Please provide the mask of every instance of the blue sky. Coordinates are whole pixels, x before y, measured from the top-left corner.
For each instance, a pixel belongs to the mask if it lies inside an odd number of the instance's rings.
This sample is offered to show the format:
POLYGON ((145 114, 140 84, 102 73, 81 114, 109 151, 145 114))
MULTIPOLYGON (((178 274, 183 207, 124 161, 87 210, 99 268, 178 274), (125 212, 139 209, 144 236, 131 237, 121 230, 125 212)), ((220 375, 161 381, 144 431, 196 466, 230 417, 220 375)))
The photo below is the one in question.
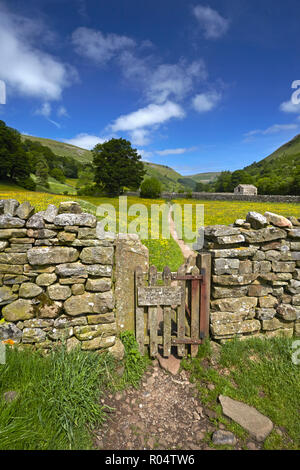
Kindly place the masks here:
POLYGON ((300 106, 292 103, 292 83, 300 78, 300 4, 298 0, 210 0, 202 2, 183 0, 20 0, 0 1, 0 79, 6 84, 6 104, 0 104, 0 119, 24 133, 68 142, 87 148, 112 137, 129 139, 145 160, 170 166, 185 175, 206 171, 235 170, 263 158, 300 132, 300 106))

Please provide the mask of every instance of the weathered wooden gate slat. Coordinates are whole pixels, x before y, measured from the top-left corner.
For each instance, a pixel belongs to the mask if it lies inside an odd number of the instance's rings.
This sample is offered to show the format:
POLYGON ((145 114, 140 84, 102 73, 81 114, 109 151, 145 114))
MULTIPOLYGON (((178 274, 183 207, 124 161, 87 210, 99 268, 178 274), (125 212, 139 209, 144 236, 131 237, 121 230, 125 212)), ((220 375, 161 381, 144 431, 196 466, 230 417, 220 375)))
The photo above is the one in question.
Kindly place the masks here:
POLYGON ((163 353, 165 357, 169 357, 171 353, 171 308, 169 307, 164 307, 163 318, 163 353))
MULTIPOLYGON (((200 303, 199 305, 200 297, 200 283, 195 279, 191 281, 191 340, 195 340, 199 339, 199 321, 200 303)), ((196 357, 198 350, 198 346, 195 345, 191 345, 191 356, 196 357)), ((192 275, 195 276, 199 275, 199 269, 195 266, 192 271, 192 275)))
MULTIPOLYGON (((171 353, 171 307, 165 306, 163 312, 163 353, 165 357, 169 357, 171 353)), ((162 275, 162 279, 164 283, 165 286, 171 288, 171 272, 170 267, 166 266, 163 271, 162 275)))
MULTIPOLYGON (((156 357, 158 352, 157 335, 158 337, 158 324, 157 311, 157 307, 149 307, 149 324, 150 346, 150 354, 152 357, 156 357)), ((151 286, 155 286, 157 282, 157 269, 155 266, 151 266, 149 270, 149 285, 151 286)))
POLYGON ((158 273, 155 266, 151 266, 148 273, 143 273, 141 268, 136 268, 135 279, 136 319, 136 337, 140 352, 144 353, 144 346, 149 344, 150 355, 155 358, 158 353, 158 348, 161 344, 163 351, 163 356, 168 357, 171 353, 171 347, 176 345, 178 357, 185 357, 187 352, 187 346, 191 346, 191 356, 196 357, 199 346, 208 334, 209 318, 209 300, 210 296, 208 290, 210 286, 210 256, 203 254, 201 260, 196 262, 196 267, 187 262, 178 269, 177 273, 172 273, 169 267, 165 267, 162 273, 158 273), (175 320, 177 328, 172 336, 172 324, 175 320), (161 334, 158 333, 159 321, 163 325, 161 334))
MULTIPOLYGON (((181 305, 178 307, 177 312, 177 336, 179 340, 180 340, 185 338, 185 316, 186 294, 186 284, 185 280, 179 280, 177 284, 181 287, 182 291, 181 305)), ((185 347, 183 344, 179 344, 177 348, 177 353, 179 357, 184 357, 185 353, 185 347)), ((179 277, 183 276, 185 273, 186 268, 185 265, 184 265, 179 268, 177 273, 179 277)))

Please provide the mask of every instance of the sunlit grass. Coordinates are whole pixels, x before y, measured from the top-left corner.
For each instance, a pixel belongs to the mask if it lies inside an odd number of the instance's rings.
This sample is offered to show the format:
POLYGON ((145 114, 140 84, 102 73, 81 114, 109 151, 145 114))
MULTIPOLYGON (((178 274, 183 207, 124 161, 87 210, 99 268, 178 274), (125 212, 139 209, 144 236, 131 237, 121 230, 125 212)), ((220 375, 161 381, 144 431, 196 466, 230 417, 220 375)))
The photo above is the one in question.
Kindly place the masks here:
POLYGON ((109 393, 131 387, 138 387, 144 373, 150 362, 148 358, 140 355, 133 332, 122 332, 121 337, 125 350, 124 359, 120 362, 104 351, 83 351, 77 348, 68 353, 64 346, 59 346, 46 356, 37 352, 7 348, 6 364, 0 365, 0 450, 88 450, 93 448, 93 430, 99 428, 106 419, 107 408, 99 401, 109 393), (5 401, 4 394, 10 391, 16 392, 15 400, 9 402, 5 401), (117 372, 117 367, 124 367, 124 373, 121 377, 117 372))
MULTIPOLYGON (((127 207, 133 209, 133 205, 138 204, 143 205, 145 210, 145 214, 141 216, 141 223, 145 228, 144 232, 148 233, 146 237, 141 233, 142 242, 147 246, 149 250, 150 264, 155 264, 160 271, 164 266, 168 265, 172 271, 176 271, 180 265, 185 261, 179 247, 172 238, 166 239, 162 239, 161 229, 162 223, 161 216, 157 228, 158 230, 153 231, 155 238, 151 238, 151 206, 164 204, 166 202, 160 199, 156 200, 144 199, 137 197, 127 197, 127 207)), ((86 197, 84 196, 78 197, 74 195, 70 196, 53 194, 42 192, 27 191, 15 185, 5 184, 0 184, 0 199, 16 199, 21 203, 28 200, 38 211, 45 210, 49 204, 53 204, 58 207, 61 201, 65 201, 74 200, 79 202, 84 210, 96 215, 98 206, 105 204, 109 204, 115 209, 116 225, 117 232, 119 228, 120 212, 120 201, 118 197, 111 198, 107 197, 86 197)), ((136 215, 132 215, 127 218, 126 228, 130 229, 130 223, 136 219, 136 215)), ((140 231, 139 226, 136 230, 140 231)))
POLYGON ((299 415, 300 405, 300 367, 292 363, 292 345, 293 339, 283 338, 271 338, 265 339, 251 338, 243 341, 233 340, 222 346, 219 359, 214 367, 207 365, 207 360, 212 354, 209 341, 204 348, 200 346, 198 358, 183 361, 183 367, 191 372, 191 379, 196 385, 202 403, 216 412, 215 424, 222 423, 244 441, 244 446, 252 438, 241 427, 234 422, 224 417, 218 399, 219 395, 225 395, 254 407, 263 414, 271 419, 275 426, 279 427, 280 435, 275 427, 273 431, 266 440, 264 444, 264 449, 299 449, 300 441, 300 419, 299 415), (215 387, 208 388, 206 384, 213 384, 215 387))
MULTIPOLYGON (((176 270, 184 260, 179 248, 172 238, 163 238, 162 233, 162 220, 161 216, 155 231, 151 223, 151 207, 160 206, 167 203, 161 199, 152 200, 131 196, 127 196, 127 208, 133 212, 128 216, 125 225, 129 232, 135 229, 133 222, 139 217, 139 223, 137 230, 142 240, 149 249, 150 255, 150 262, 160 267, 168 264, 172 270, 176 270), (143 205, 143 212, 134 211, 134 205, 143 205)), ((185 218, 191 231, 196 234, 199 228, 196 223, 196 208, 198 204, 204 206, 204 225, 223 224, 227 225, 239 218, 244 219, 249 211, 256 211, 263 214, 266 210, 282 215, 300 217, 300 205, 288 203, 269 203, 234 201, 197 201, 189 199, 172 200, 173 204, 177 204, 183 209, 185 204, 192 206, 192 217, 186 217, 187 212, 185 210, 185 218)), ((115 208, 115 230, 119 231, 120 213, 120 198, 81 196, 52 194, 48 193, 27 191, 15 185, 0 184, 0 198, 13 198, 21 202, 27 200, 36 207, 36 211, 45 210, 50 203, 58 206, 61 201, 76 200, 81 204, 83 209, 96 215, 98 206, 105 204, 115 208)), ((182 237, 186 242, 193 243, 196 239, 191 240, 183 229, 182 237)), ((77 180, 67 181, 70 191, 77 180)), ((165 217, 165 226, 168 221, 165 217)), ((60 185, 52 182, 51 184, 60 185)))
POLYGON ((187 204, 191 204, 195 205, 200 204, 204 205, 204 221, 205 225, 209 225, 222 224, 226 225, 234 222, 238 219, 245 219, 248 212, 251 211, 255 211, 263 214, 267 211, 273 212, 285 216, 293 216, 300 217, 300 204, 295 203, 257 202, 235 201, 206 201, 186 199, 175 200, 172 202, 182 205, 187 204))
MULTIPOLYGON (((178 200, 173 200, 172 203, 181 206, 183 212, 184 205, 193 205, 192 218, 188 219, 193 231, 196 231, 199 227, 196 226, 196 205, 203 205, 204 209, 204 225, 228 225, 233 223, 238 219, 245 219, 248 212, 253 211, 263 214, 267 211, 288 217, 291 216, 300 217, 300 204, 294 203, 279 203, 271 202, 267 203, 263 202, 225 201, 206 201, 187 199, 182 199, 178 200)), ((183 239, 189 241, 185 235, 183 234, 183 239)))

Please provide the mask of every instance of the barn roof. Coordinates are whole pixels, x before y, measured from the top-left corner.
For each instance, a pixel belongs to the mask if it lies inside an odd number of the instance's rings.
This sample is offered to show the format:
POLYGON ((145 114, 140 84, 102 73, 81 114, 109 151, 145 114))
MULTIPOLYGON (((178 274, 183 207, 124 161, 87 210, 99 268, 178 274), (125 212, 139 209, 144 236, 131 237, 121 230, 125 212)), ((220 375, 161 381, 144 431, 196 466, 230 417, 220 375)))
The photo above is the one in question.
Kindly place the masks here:
POLYGON ((256 186, 249 184, 240 184, 236 187, 248 188, 252 188, 257 189, 256 186))

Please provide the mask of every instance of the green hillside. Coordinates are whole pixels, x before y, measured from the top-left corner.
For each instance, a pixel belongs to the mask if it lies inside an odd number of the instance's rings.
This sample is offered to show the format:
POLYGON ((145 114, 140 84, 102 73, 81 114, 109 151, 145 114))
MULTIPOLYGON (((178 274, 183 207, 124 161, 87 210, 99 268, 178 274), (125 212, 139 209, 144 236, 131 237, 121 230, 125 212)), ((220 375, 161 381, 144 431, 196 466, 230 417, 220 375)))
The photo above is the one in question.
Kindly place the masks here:
POLYGON ((22 139, 23 141, 27 139, 32 140, 30 141, 38 142, 42 145, 49 147, 53 153, 59 156, 71 157, 80 162, 81 163, 86 163, 92 161, 92 155, 90 151, 85 149, 80 148, 76 146, 62 142, 57 141, 50 139, 40 137, 36 137, 27 135, 22 135, 22 139))
POLYGON ((209 172, 205 173, 201 173, 193 175, 186 176, 186 178, 190 178, 194 181, 197 182, 208 183, 215 180, 220 174, 220 172, 209 172))
POLYGON ((229 172, 222 172, 214 185, 214 190, 224 192, 232 192, 238 184, 254 184, 258 189, 258 194, 283 195, 296 195, 300 194, 300 135, 298 135, 279 148, 270 155, 259 161, 255 162, 241 170, 237 170, 233 173, 229 172))
MULTIPOLYGON (((204 173, 200 173, 196 175, 184 176, 167 166, 148 162, 143 162, 146 170, 145 178, 150 177, 155 177, 160 181, 164 190, 169 191, 190 190, 195 188, 197 182, 209 183, 215 179, 220 174, 216 172, 204 173)), ((22 140, 28 139, 34 142, 38 142, 45 146, 49 147, 55 155, 74 158, 77 161, 81 163, 87 163, 92 162, 92 152, 88 150, 70 144, 50 139, 26 135, 22 135, 22 140)))
POLYGON ((260 164, 261 163, 265 161, 270 161, 279 158, 283 156, 294 156, 298 154, 300 154, 300 134, 296 136, 291 140, 282 146, 270 155, 262 160, 261 160, 260 164))
POLYGON ((162 184, 164 190, 169 191, 173 191, 175 192, 181 189, 184 189, 184 186, 182 184, 178 183, 178 179, 182 178, 182 176, 170 167, 162 165, 147 162, 143 162, 146 172, 145 178, 150 177, 154 177, 158 179, 162 184))
MULTIPOLYGON (((80 162, 81 163, 87 163, 92 161, 92 152, 73 145, 45 138, 26 135, 22 135, 22 140, 28 139, 46 146, 50 148, 55 155, 71 157, 80 162)), ((179 177, 181 179, 181 175, 171 168, 167 166, 152 163, 144 162, 144 164, 146 171, 146 177, 155 177, 161 182, 164 190, 176 191, 185 187, 178 182, 179 177)))

